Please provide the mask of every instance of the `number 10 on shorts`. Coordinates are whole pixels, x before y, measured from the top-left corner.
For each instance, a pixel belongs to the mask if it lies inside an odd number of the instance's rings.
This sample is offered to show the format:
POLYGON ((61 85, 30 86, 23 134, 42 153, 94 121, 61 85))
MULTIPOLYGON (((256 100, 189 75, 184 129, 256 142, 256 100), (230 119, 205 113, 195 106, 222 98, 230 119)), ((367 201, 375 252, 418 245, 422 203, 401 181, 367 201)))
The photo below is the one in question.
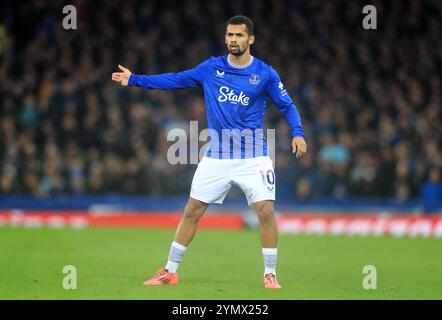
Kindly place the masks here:
POLYGON ((270 191, 274 191, 275 177, 273 170, 270 170, 270 169, 266 171, 262 170, 259 171, 261 175, 263 183, 267 188, 270 191))

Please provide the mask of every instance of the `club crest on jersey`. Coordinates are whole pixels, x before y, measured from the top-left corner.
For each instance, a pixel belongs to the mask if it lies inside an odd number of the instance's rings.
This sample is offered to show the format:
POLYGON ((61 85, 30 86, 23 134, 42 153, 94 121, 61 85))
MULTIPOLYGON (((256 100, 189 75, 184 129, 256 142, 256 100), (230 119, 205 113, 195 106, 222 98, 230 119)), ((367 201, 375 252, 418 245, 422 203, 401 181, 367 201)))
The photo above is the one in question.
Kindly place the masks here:
POLYGON ((219 88, 220 96, 218 97, 218 101, 220 102, 224 102, 228 101, 234 104, 238 104, 239 103, 245 106, 249 105, 250 99, 250 97, 246 96, 242 90, 239 94, 239 95, 234 92, 235 91, 225 86, 223 86, 219 88))
POLYGON ((252 85, 256 85, 260 82, 259 75, 254 73, 252 73, 249 79, 249 81, 252 85))
POLYGON ((225 71, 216 70, 216 76, 222 78, 224 77, 225 73, 225 71))

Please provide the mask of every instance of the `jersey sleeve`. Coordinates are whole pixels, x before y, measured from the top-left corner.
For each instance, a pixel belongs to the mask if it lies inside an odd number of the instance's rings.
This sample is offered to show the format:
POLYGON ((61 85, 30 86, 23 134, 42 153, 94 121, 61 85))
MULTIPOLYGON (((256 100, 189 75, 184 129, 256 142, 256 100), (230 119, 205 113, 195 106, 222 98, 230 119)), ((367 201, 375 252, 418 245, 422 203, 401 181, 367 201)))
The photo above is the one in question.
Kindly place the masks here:
POLYGON ((270 76, 268 82, 267 89, 267 93, 271 98, 275 104, 282 114, 285 119, 288 123, 291 129, 291 137, 302 136, 305 140, 304 128, 303 130, 301 119, 297 109, 294 103, 293 103, 278 74, 274 69, 270 67, 270 76))
POLYGON ((128 86, 136 86, 151 89, 172 90, 202 86, 209 60, 208 59, 194 68, 185 71, 174 73, 167 73, 156 75, 138 75, 132 74, 129 79, 128 86))

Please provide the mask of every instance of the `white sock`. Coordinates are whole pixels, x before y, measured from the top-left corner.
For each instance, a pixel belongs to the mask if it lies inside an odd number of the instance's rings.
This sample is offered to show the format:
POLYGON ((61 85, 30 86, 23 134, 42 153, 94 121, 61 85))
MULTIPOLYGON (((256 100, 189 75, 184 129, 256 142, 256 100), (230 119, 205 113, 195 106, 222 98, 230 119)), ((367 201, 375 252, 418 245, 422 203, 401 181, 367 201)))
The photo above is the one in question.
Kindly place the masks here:
POLYGON ((277 248, 262 248, 264 264, 264 276, 267 274, 271 273, 275 275, 276 277, 276 273, 277 253, 277 248))
POLYGON ((165 269, 166 269, 171 273, 176 273, 180 263, 181 262, 187 248, 187 247, 180 244, 174 241, 171 245, 170 249, 167 263, 165 269))
POLYGON ((165 268, 170 273, 176 273, 179 266, 179 263, 168 260, 166 265, 165 268))

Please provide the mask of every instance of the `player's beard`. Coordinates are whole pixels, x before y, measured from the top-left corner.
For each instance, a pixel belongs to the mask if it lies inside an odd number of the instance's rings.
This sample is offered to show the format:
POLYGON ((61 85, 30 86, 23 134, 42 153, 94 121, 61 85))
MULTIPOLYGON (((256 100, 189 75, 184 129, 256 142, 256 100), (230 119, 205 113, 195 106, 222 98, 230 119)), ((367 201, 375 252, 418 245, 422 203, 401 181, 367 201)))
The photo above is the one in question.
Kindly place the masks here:
POLYGON ((238 57, 243 55, 246 51, 246 49, 245 49, 241 51, 241 49, 239 45, 238 48, 235 50, 231 50, 230 46, 229 49, 229 53, 234 56, 237 56, 238 57))

